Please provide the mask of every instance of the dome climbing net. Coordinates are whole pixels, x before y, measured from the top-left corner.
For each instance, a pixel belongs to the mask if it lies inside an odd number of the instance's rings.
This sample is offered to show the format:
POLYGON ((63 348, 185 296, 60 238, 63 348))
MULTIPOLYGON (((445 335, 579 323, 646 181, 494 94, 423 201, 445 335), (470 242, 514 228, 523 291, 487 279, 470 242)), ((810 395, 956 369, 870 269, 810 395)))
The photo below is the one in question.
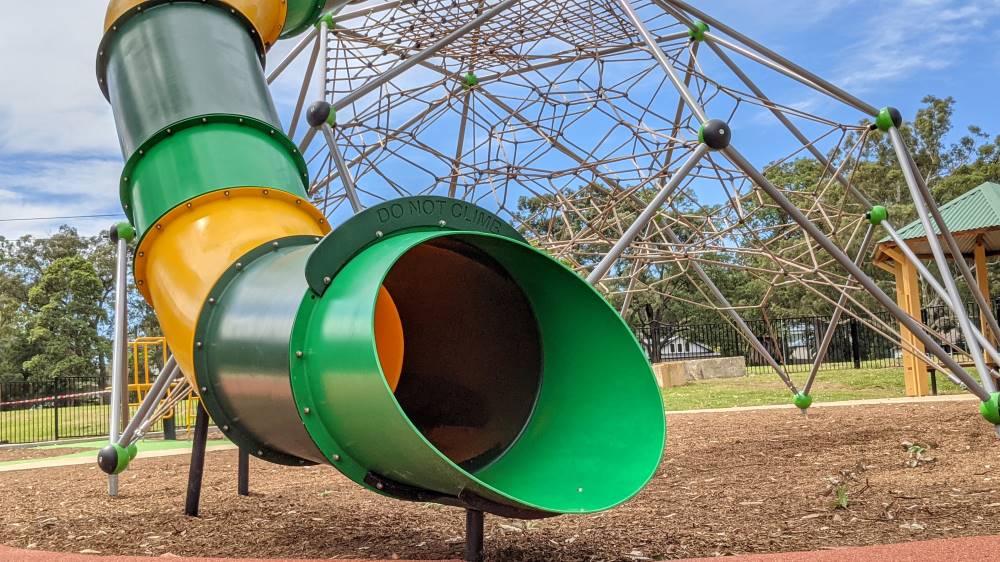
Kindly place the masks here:
MULTIPOLYGON (((530 242, 551 252, 602 289, 626 315, 635 301, 652 295, 731 322, 797 395, 807 395, 816 369, 803 389, 796 386, 743 320, 786 290, 859 320, 867 327, 912 351, 927 344, 923 359, 950 372, 986 401, 997 388, 986 365, 979 385, 936 343, 938 334, 902 312, 853 262, 868 259, 875 229, 892 226, 854 184, 855 174, 875 135, 890 136, 912 191, 924 188, 896 131, 901 119, 897 110, 876 108, 681 0, 407 0, 382 3, 332 3, 332 14, 298 44, 270 76, 272 82, 297 56, 308 62, 295 108, 289 129, 314 172, 309 191, 315 202, 336 223, 372 205, 402 196, 437 195, 463 199, 494 211, 519 229, 530 242), (801 109, 821 106, 837 119, 801 109), (768 97, 764 85, 780 91, 782 99, 768 97), (332 107, 317 116, 317 99, 332 107), (727 293, 722 285, 756 289, 727 293), (803 95, 825 100, 802 105, 803 95)), ((933 214, 936 204, 929 198, 918 209, 933 214)), ((940 280, 949 296, 950 274, 940 280)))

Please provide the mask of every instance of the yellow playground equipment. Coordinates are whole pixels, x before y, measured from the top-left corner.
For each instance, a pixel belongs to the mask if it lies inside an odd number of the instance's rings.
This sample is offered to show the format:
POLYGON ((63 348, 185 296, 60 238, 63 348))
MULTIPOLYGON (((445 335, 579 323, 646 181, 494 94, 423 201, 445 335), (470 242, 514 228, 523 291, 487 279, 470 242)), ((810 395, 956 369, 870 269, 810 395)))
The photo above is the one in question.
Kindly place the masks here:
MULTIPOLYGON (((156 376, 167 362, 169 353, 165 338, 161 336, 141 336, 129 341, 130 358, 129 383, 127 389, 129 414, 128 419, 133 416, 152 387, 156 376)), ((166 410, 160 421, 150 430, 158 430, 162 428, 162 424, 172 420, 175 427, 189 429, 193 426, 199 403, 198 397, 188 386, 184 385, 188 390, 180 390, 187 395, 179 398, 174 406, 166 410)), ((171 403, 173 395, 177 390, 178 383, 174 382, 168 390, 161 403, 165 405, 171 403)))

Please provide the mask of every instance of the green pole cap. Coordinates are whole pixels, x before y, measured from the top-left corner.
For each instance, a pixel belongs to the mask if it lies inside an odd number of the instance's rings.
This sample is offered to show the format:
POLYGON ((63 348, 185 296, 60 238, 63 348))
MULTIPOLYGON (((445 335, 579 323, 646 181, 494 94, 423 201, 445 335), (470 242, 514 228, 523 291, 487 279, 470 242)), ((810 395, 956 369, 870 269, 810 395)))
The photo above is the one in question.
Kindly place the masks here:
POLYGON ((129 222, 122 222, 111 226, 108 231, 108 235, 112 242, 116 242, 119 240, 125 240, 126 242, 130 242, 136 238, 136 230, 129 222))
POLYGON ((989 401, 980 402, 980 412, 984 419, 995 425, 1000 425, 1000 392, 993 392, 989 401))
POLYGON ((476 87, 479 83, 479 79, 474 73, 470 71, 463 76, 463 86, 466 90, 470 90, 476 87))
POLYGON ((700 21, 696 21, 690 29, 689 34, 691 41, 698 42, 703 41, 706 33, 710 31, 710 27, 705 23, 700 21))
POLYGON ((137 444, 133 443, 126 448, 127 454, 128 452, 129 461, 134 460, 137 455, 138 451, 137 444))
POLYGON ((800 392, 794 396, 794 405, 798 408, 802 410, 807 410, 811 406, 813 402, 813 398, 809 395, 800 392))
POLYGON ((874 226, 878 226, 884 221, 888 219, 888 210, 883 206, 878 205, 873 207, 866 215, 867 220, 874 226))
POLYGON ((894 127, 899 128, 902 124, 902 115, 898 109, 891 107, 882 108, 876 118, 875 124, 878 129, 883 132, 887 132, 894 127))
POLYGON ((327 12, 318 18, 315 25, 318 27, 325 22, 330 30, 335 28, 334 12, 327 12))

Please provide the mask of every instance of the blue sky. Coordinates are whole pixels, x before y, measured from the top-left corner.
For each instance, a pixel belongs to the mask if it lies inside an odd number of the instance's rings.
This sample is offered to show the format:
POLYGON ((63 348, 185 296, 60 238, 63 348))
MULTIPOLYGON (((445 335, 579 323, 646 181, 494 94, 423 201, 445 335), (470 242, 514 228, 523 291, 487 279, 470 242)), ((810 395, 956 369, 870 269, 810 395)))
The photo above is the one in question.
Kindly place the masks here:
MULTIPOLYGON (((0 66, 5 72, 0 94, 0 236, 47 235, 66 222, 90 235, 113 221, 113 217, 83 220, 9 221, 23 218, 120 213, 116 184, 122 163, 110 110, 98 89, 94 76, 94 56, 100 37, 106 0, 35 0, 6 7, 9 24, 0 39, 0 66)), ((1000 0, 815 0, 789 3, 776 0, 700 0, 698 7, 878 106, 893 104, 910 117, 926 94, 955 97, 958 103, 955 118, 958 134, 973 122, 992 134, 1000 134, 1000 48, 1000 0)), ((855 123, 860 114, 763 71, 752 73, 773 98, 837 120, 855 123)), ((779 151, 791 142, 773 123, 762 120, 754 130, 737 130, 736 143, 760 165, 767 164, 765 146, 779 151)), ((287 120, 296 71, 295 67, 274 88, 279 107, 287 120)), ((270 57, 278 60, 291 45, 279 45, 270 57)))

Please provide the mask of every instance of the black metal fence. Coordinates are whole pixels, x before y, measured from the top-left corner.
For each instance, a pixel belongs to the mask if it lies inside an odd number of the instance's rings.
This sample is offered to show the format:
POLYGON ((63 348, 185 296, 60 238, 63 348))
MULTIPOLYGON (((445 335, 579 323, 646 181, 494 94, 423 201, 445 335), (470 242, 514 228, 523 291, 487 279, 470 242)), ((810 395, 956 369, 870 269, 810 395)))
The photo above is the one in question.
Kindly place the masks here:
MULTIPOLYGON (((749 372, 767 372, 771 369, 764 356, 755 351, 735 327, 727 323, 685 324, 681 325, 654 322, 632 326, 638 339, 652 363, 719 357, 744 356, 749 372)), ((808 371, 814 362, 821 340, 832 320, 832 315, 746 321, 748 326, 773 357, 789 372, 808 371)), ((901 348, 855 318, 843 318, 838 325, 821 369, 877 368, 901 366, 901 348)), ((969 360, 956 318, 945 305, 922 308, 922 321, 940 335, 936 339, 960 362, 969 360)), ((897 327, 897 322, 886 311, 875 315, 890 326, 897 327)), ((965 304, 974 322, 978 322, 978 308, 972 302, 965 304)), ((1000 298, 993 302, 995 310, 1000 310, 1000 298)))
POLYGON ((78 437, 92 437, 106 435, 109 429, 109 408, 110 392, 106 390, 100 377, 67 377, 43 381, 10 381, 0 382, 0 444, 15 443, 31 443, 78 437))

